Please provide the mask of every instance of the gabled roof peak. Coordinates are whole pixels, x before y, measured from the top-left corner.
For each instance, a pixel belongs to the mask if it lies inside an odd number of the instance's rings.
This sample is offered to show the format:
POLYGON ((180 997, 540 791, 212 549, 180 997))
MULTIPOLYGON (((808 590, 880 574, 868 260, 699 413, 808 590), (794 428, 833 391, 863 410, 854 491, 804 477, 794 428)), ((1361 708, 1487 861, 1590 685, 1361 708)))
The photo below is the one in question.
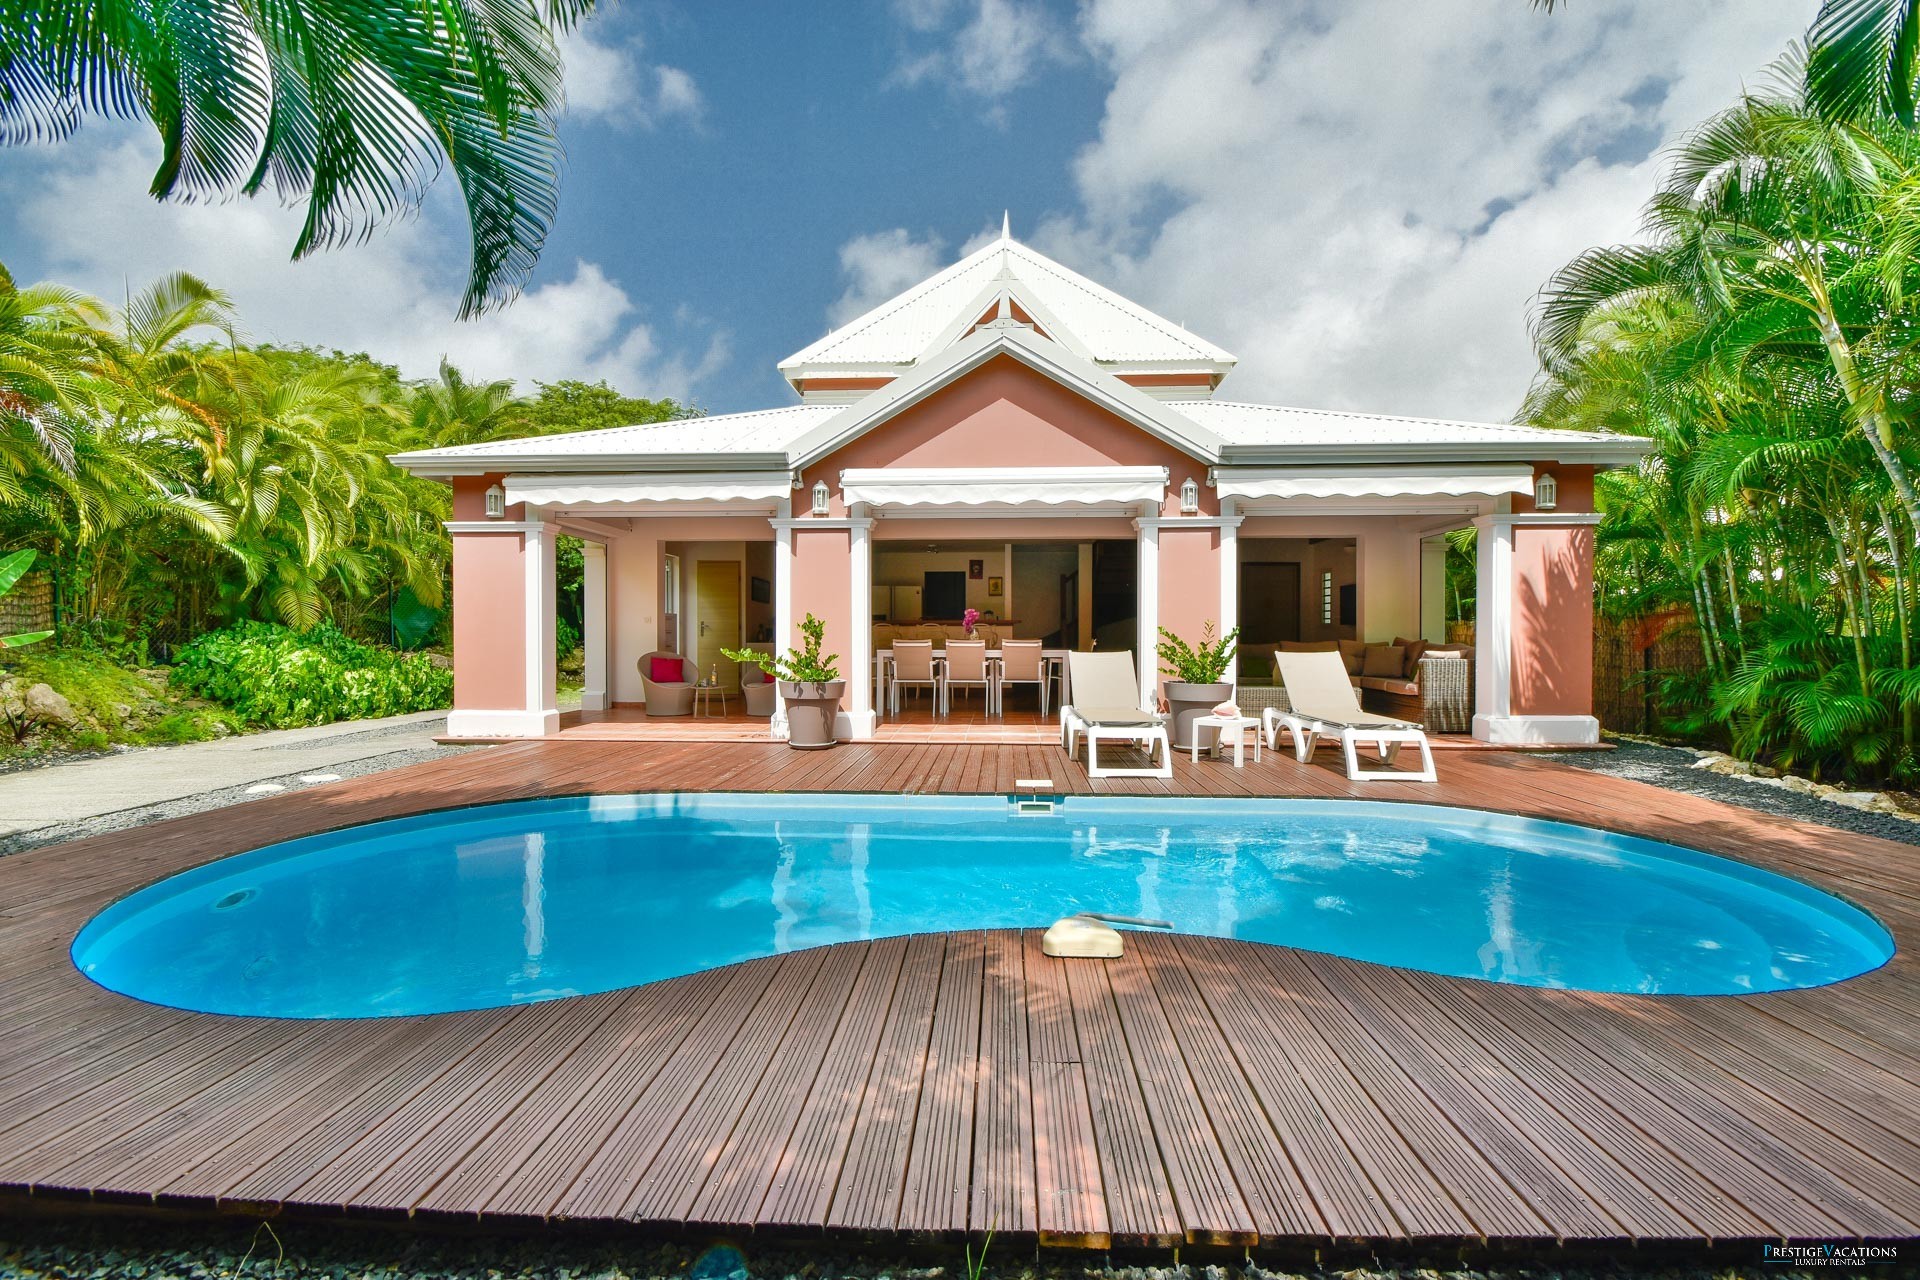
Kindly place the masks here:
POLYGON ((1235 356, 1022 243, 1010 236, 1010 215, 1003 213, 1002 235, 925 280, 840 327, 780 363, 781 372, 798 387, 810 380, 864 380, 895 377, 973 328, 981 314, 1003 294, 1014 296, 1049 337, 1112 373, 1191 374, 1205 395, 1235 363, 1235 356))

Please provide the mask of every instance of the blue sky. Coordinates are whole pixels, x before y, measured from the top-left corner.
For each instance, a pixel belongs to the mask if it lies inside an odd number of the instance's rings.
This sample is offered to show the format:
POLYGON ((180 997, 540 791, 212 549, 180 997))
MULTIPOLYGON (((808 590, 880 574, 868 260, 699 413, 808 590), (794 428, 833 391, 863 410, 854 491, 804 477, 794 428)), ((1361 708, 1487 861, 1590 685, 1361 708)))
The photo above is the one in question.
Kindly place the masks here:
POLYGON ((108 297, 174 267, 194 270, 232 293, 254 338, 364 349, 422 375, 445 353, 476 377, 605 378, 636 394, 678 394, 719 412, 790 401, 772 365, 840 320, 949 262, 1011 209, 1015 235, 1235 351, 1242 359, 1223 395, 1288 403, 1494 419, 1513 413, 1532 373, 1525 306, 1549 272, 1587 245, 1632 237, 1664 143, 1733 99, 1807 24, 1815 0, 1617 0, 1540 14, 1516 0, 1082 0, 877 0, 870 4, 686 4, 663 0, 616 0, 568 43, 568 164, 561 216, 527 296, 474 324, 453 323, 465 248, 449 192, 367 244, 288 264, 298 215, 267 202, 161 207, 143 196, 156 151, 148 130, 100 122, 59 147, 0 149, 0 257, 21 279, 56 278, 108 297))

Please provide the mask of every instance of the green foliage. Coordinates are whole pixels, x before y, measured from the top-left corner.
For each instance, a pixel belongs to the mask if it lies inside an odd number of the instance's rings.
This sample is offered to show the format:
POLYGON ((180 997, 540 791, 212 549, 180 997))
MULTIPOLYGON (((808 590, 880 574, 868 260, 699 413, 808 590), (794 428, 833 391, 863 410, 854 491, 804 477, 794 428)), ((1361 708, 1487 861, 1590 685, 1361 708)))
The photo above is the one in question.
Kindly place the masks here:
POLYGON ((581 646, 582 640, 579 630, 566 617, 556 618, 556 657, 563 661, 581 646))
POLYGON ((799 684, 817 684, 833 682, 841 678, 837 668, 838 654, 823 654, 825 623, 809 612, 800 626, 805 641, 802 649, 789 649, 785 655, 774 655, 747 648, 721 650, 730 661, 754 665, 781 681, 799 684))
POLYGON ((437 709, 450 705, 453 675, 422 654, 405 654, 356 642, 328 624, 303 633, 272 624, 247 622, 201 636, 178 654, 171 678, 178 686, 231 708, 250 724, 284 728, 437 709))
POLYGON ((1237 649, 1238 626, 1215 640, 1216 622, 1209 620, 1203 624, 1199 644, 1191 645, 1165 627, 1160 627, 1156 654, 1161 664, 1161 672, 1181 682, 1206 685, 1220 683, 1231 666, 1237 649))
POLYGON ((1598 477, 1597 608, 1606 617, 1690 625, 1698 635, 1705 671, 1651 673, 1673 731, 1717 741, 1740 754, 1813 773, 1910 783, 1920 777, 1920 680, 1913 679, 1920 587, 1913 579, 1920 514, 1911 388, 1920 382, 1914 335, 1920 331, 1920 135, 1881 114, 1826 115, 1809 107, 1798 65, 1784 62, 1778 90, 1750 96, 1701 125, 1671 153, 1669 170, 1646 209, 1646 242, 1584 252, 1544 288, 1533 329, 1542 369, 1522 416, 1540 427, 1626 430, 1653 438, 1655 449, 1638 468, 1598 477))
POLYGON ((552 383, 538 383, 536 396, 503 409, 501 416, 502 433, 508 436, 529 436, 604 429, 689 417, 697 413, 669 399, 649 400, 625 396, 602 381, 591 384, 575 380, 564 380, 552 383))
POLYGON ((38 749, 95 750, 117 743, 144 745, 208 740, 241 730, 242 719, 226 708, 189 701, 183 691, 171 690, 163 674, 135 669, 117 654, 92 645, 44 645, 6 657, 0 675, 12 680, 17 690, 43 682, 67 699, 80 720, 75 726, 63 727, 38 721, 13 724, 15 738, 39 734, 38 749))
POLYGON ((462 317, 512 297, 531 272, 555 212, 560 158, 555 122, 564 100, 557 38, 592 9, 592 0, 449 0, 427 5, 388 0, 236 0, 228 5, 199 0, 160 5, 132 0, 0 0, 0 141, 37 141, 69 135, 85 112, 149 119, 160 137, 163 156, 150 188, 155 197, 187 200, 255 195, 271 184, 280 200, 304 203, 306 216, 292 255, 363 239, 373 227, 415 211, 441 165, 452 169, 468 213, 472 261, 462 317))

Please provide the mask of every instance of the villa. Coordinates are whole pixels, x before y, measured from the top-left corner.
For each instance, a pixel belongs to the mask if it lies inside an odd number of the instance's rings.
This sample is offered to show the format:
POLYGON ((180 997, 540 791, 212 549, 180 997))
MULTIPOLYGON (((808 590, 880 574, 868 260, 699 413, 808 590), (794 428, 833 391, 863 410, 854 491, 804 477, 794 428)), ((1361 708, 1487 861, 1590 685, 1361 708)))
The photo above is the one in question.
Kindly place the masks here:
POLYGON ((970 608, 1000 635, 1040 640, 1055 650, 1132 649, 1146 699, 1159 679, 1148 652, 1159 627, 1193 639, 1205 624, 1241 629, 1240 681, 1265 682, 1271 650, 1284 643, 1446 641, 1445 535, 1479 528, 1470 730, 1490 744, 1580 744, 1598 741, 1591 708, 1593 475, 1637 461, 1649 444, 1635 437, 1248 404, 1217 395, 1237 357, 1015 241, 1003 236, 780 362, 799 403, 742 413, 406 453, 396 463, 451 484, 456 682, 450 736, 493 739, 550 736, 560 728, 555 665, 555 534, 585 540, 585 712, 645 707, 644 658, 679 653, 726 687, 738 679, 722 648, 793 645, 805 614, 821 617, 848 684, 837 726, 842 739, 870 739, 885 714, 873 674, 889 627, 957 625, 970 608))

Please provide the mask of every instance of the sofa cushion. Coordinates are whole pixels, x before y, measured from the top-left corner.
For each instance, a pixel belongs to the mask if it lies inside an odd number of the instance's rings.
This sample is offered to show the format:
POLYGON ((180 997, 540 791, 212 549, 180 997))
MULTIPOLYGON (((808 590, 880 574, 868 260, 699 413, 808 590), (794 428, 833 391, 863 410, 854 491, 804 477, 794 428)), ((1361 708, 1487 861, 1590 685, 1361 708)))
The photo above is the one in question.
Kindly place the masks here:
POLYGON ((1282 652, 1338 652, 1338 646, 1334 640, 1323 641, 1304 642, 1294 641, 1281 641, 1277 648, 1282 652))
POLYGON ((1352 682, 1356 687, 1400 695, 1415 695, 1419 693, 1419 686, 1417 681, 1396 677, 1362 676, 1355 678, 1352 682))
POLYGON ((684 683, 684 659, 680 657, 666 657, 656 656, 651 660, 648 675, 648 679, 655 683, 663 684, 684 683))
POLYGON ((1415 678, 1418 674, 1418 666, 1420 659, 1430 647, 1429 642, 1423 639, 1408 639, 1396 637, 1393 644, 1404 649, 1404 659, 1403 674, 1409 678, 1415 678))
POLYGON ((1348 675, 1353 676, 1362 674, 1366 646, 1365 642, 1357 640, 1338 640, 1337 647, 1348 675))
POLYGON ((1385 677, 1404 679, 1405 663, 1404 649, 1399 646, 1368 645, 1363 656, 1362 675, 1368 677, 1385 677))

